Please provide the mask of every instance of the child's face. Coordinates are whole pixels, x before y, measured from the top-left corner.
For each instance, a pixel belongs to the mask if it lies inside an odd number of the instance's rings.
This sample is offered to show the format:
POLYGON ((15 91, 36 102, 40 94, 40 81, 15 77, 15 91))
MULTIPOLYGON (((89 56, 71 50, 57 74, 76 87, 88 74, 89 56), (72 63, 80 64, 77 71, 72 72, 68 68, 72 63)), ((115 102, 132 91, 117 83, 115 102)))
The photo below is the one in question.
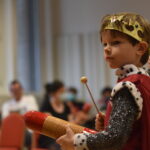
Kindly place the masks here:
POLYGON ((101 36, 102 38, 102 43, 104 47, 104 57, 108 63, 111 68, 118 68, 126 64, 133 64, 137 66, 139 65, 140 59, 138 55, 136 54, 138 47, 135 45, 134 47, 127 39, 120 36, 113 37, 110 32, 111 31, 107 30, 103 32, 101 36))

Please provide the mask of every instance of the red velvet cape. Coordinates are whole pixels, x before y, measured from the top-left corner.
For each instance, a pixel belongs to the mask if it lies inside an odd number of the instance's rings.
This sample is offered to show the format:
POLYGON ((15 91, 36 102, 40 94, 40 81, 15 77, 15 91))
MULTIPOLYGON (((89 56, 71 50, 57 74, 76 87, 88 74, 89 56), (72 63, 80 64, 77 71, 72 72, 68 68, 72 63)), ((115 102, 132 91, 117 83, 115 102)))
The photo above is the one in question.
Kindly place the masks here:
MULTIPOLYGON (((131 135, 128 140, 126 144, 124 146, 122 150, 150 150, 150 77, 142 74, 134 74, 136 75, 131 75, 123 79, 118 81, 118 82, 125 81, 129 81, 135 84, 138 89, 141 93, 143 100, 143 106, 141 118, 134 123, 131 135)), ((112 107, 111 103, 109 103, 107 108, 106 115, 105 123, 105 127, 108 125, 109 119, 111 113, 112 107)))

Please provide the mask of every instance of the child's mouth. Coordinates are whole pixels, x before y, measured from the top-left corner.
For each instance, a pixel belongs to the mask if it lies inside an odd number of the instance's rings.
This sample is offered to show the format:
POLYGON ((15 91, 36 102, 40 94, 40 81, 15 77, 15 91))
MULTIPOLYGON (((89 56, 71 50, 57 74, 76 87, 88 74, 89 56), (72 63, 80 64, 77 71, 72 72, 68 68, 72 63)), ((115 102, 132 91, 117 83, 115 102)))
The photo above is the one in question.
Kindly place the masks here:
POLYGON ((112 60, 113 58, 109 56, 106 56, 105 59, 108 60, 112 60))

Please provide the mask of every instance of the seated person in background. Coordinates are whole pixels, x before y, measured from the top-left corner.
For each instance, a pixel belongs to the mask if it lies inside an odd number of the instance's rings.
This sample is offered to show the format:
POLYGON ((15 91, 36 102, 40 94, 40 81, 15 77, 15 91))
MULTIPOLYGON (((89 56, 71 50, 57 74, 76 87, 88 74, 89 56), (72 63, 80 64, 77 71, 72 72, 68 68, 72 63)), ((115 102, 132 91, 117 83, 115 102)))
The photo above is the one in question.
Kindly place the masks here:
POLYGON ((82 125, 86 127, 92 128, 94 127, 94 123, 93 120, 95 120, 94 118, 90 118, 89 115, 92 105, 84 102, 78 99, 78 90, 74 87, 69 87, 66 94, 65 99, 67 102, 68 107, 69 107, 71 112, 69 116, 69 121, 77 124, 82 125))
MULTIPOLYGON (((12 113, 16 113, 23 114, 31 110, 38 110, 38 106, 35 98, 31 95, 24 95, 23 90, 23 88, 20 82, 16 80, 15 80, 11 82, 10 85, 9 89, 12 97, 13 98, 9 100, 2 105, 2 119, 3 119, 8 116, 8 115, 12 113)), ((25 135, 25 145, 26 147, 30 147, 31 145, 31 134, 32 134, 30 130, 26 130, 25 135)))
MULTIPOLYGON (((54 81, 54 82, 46 84, 45 88, 46 92, 44 99, 43 104, 40 110, 43 112, 47 113, 55 117, 60 118, 64 120, 68 120, 68 118, 70 111, 69 107, 64 103, 63 99, 65 92, 65 88, 64 84, 60 81, 54 81)), ((59 150, 60 148, 58 144, 56 144, 54 140, 50 138, 43 135, 40 135, 38 142, 40 148, 47 148, 53 150, 59 150)))
POLYGON ((72 104, 73 105, 79 110, 81 110, 84 104, 84 102, 83 101, 78 99, 78 91, 75 87, 71 86, 73 87, 69 87, 67 91, 68 91, 67 94, 68 92, 66 99, 67 97, 68 103, 68 105, 70 101, 72 104))
POLYGON ((74 118, 72 118, 78 111, 82 109, 83 103, 84 102, 79 102, 77 98, 78 92, 78 90, 74 87, 69 87, 67 90, 66 95, 65 93, 64 100, 65 100, 67 105, 70 109, 71 113, 71 116, 68 117, 72 120, 74 118))
POLYGON ((109 101, 111 94, 112 88, 110 87, 106 87, 102 89, 104 90, 101 91, 101 97, 99 101, 98 99, 98 102, 100 106, 100 110, 102 111, 106 111, 108 101, 109 101))
POLYGON ((24 95, 23 90, 23 88, 20 82, 16 80, 15 80, 11 82, 10 85, 9 89, 12 97, 13 98, 9 100, 2 105, 2 117, 3 119, 9 115, 9 114, 14 112, 16 113, 23 114, 27 112, 27 111, 34 110, 38 110, 38 106, 35 98, 31 95, 24 95))

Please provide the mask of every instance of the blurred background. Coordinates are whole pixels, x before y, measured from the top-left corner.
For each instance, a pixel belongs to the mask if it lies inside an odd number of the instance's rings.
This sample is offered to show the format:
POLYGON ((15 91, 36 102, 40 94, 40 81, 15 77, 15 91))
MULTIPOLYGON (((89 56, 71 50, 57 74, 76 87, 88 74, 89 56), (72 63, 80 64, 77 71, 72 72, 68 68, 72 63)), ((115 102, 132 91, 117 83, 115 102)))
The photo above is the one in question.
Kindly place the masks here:
POLYGON ((80 77, 84 75, 88 77, 90 86, 95 97, 98 98, 100 89, 102 89, 106 84, 112 86, 116 80, 112 71, 106 65, 103 58, 103 51, 100 44, 99 37, 100 19, 106 14, 126 11, 139 13, 149 19, 149 1, 147 0, 140 1, 130 0, 122 1, 124 0, 111 0, 113 1, 105 0, 0 0, 0 16, 1 20, 0 25, 0 66, 1 70, 0 77, 0 95, 8 95, 8 84, 14 79, 18 79, 23 85, 26 92, 30 92, 41 93, 43 85, 44 84, 55 79, 59 79, 64 81, 67 86, 74 86, 79 89, 80 96, 82 97, 88 94, 84 90, 83 86, 80 82, 80 77))
MULTIPOLYGON (((101 109, 105 111, 105 103, 110 95, 111 89, 116 82, 116 78, 114 74, 114 70, 109 69, 103 58, 103 50, 100 42, 99 35, 100 21, 104 15, 112 13, 123 12, 133 12, 141 14, 150 20, 149 10, 150 2, 149 0, 144 0, 140 1, 134 0, 0 0, 0 79, 0 110, 2 114, 7 108, 6 104, 12 106, 12 103, 8 104, 7 100, 16 100, 17 90, 21 90, 19 100, 22 94, 32 95, 34 98, 34 106, 35 110, 48 111, 43 108, 45 104, 43 99, 48 99, 46 96, 54 97, 54 93, 62 87, 66 89, 68 94, 70 92, 70 88, 74 88, 71 92, 76 95, 76 99, 79 103, 73 102, 73 106, 67 101, 67 105, 73 114, 76 112, 76 109, 86 111, 91 109, 90 98, 86 88, 80 83, 80 76, 87 76, 89 86, 98 105, 101 109), (84 104, 90 104, 87 106, 84 104)), ((84 116, 82 119, 80 118, 79 124, 84 124, 80 122, 83 118, 87 121, 88 119, 84 116)), ((95 115, 94 111, 91 112, 95 115)))

